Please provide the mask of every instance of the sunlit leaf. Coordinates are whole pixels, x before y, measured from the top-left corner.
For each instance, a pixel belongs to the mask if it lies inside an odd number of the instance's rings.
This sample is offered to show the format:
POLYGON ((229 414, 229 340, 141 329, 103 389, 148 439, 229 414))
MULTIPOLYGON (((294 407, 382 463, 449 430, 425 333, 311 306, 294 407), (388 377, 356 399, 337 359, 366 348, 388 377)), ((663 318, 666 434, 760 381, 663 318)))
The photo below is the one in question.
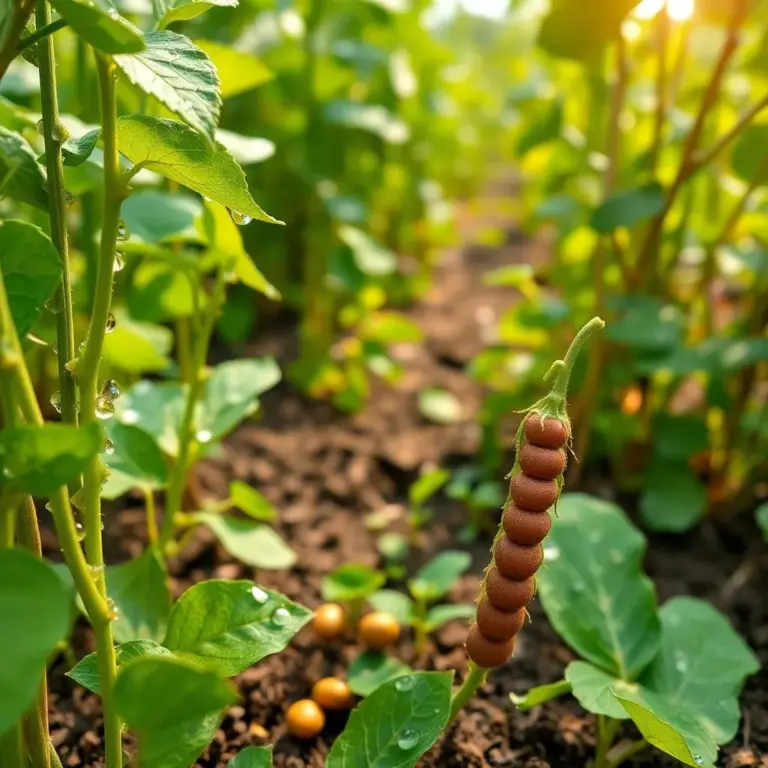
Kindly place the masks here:
POLYGON ((153 14, 160 28, 166 27, 171 23, 193 19, 213 7, 234 7, 238 6, 238 0, 152 0, 153 14))
POLYGON ((221 83, 221 97, 224 99, 235 96, 253 89, 273 79, 275 75, 260 59, 253 55, 214 41, 209 40, 195 39, 195 44, 208 55, 216 67, 221 83))
POLYGON ((0 126, 0 195, 24 202, 47 211, 48 207, 48 200, 46 176, 43 166, 39 163, 36 155, 29 143, 19 134, 0 126))
POLYGON ((118 13, 115 6, 108 0, 53 0, 52 4, 77 34, 96 49, 107 54, 120 54, 133 53, 143 50, 145 46, 141 31, 118 13))
POLYGON ((350 563, 340 567, 324 578, 322 584, 322 595, 324 600, 345 602, 367 598, 384 584, 385 578, 383 574, 365 565, 350 563))
POLYGON ((351 663, 348 670, 347 681, 351 691, 356 695, 364 697, 369 695, 381 685, 393 679, 407 675, 411 672, 411 668, 406 664, 398 659, 382 652, 366 651, 358 656, 351 663))
POLYGON ((438 554, 419 569, 409 584, 410 591, 417 599, 433 601, 444 597, 461 576, 468 570, 471 564, 471 556, 466 552, 455 550, 448 550, 438 554))

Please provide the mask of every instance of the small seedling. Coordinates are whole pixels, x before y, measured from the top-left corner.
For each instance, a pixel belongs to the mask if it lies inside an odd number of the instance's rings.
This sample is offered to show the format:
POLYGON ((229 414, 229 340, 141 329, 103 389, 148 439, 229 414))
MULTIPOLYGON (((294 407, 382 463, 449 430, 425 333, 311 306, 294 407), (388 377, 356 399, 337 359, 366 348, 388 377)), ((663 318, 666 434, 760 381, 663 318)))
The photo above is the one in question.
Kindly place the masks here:
POLYGON ((348 627, 354 627, 360 619, 365 601, 369 596, 383 585, 385 581, 385 575, 377 570, 361 564, 346 564, 326 576, 322 581, 321 592, 324 600, 341 604, 344 608, 348 627))
POLYGON ((459 540, 469 542, 476 540, 478 535, 487 528, 490 516, 487 514, 492 510, 497 511, 504 504, 504 496, 500 483, 494 480, 482 479, 479 468, 474 466, 465 466, 456 471, 446 489, 446 495, 450 498, 461 501, 467 506, 469 513, 469 520, 467 524, 459 533, 459 540))
POLYGON ((408 497, 410 509, 407 516, 410 532, 410 544, 415 546, 418 542, 419 533, 423 527, 433 516, 433 511, 426 506, 426 502, 436 494, 450 480, 450 471, 443 469, 436 469, 419 477, 409 488, 408 497))

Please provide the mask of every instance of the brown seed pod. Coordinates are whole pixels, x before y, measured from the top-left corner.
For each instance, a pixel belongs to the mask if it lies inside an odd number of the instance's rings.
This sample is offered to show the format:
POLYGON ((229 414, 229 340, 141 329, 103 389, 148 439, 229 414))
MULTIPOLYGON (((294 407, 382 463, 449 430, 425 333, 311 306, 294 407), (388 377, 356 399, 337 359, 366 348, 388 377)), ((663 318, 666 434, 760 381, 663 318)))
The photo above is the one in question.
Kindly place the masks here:
POLYGON ((312 699, 325 710, 341 710, 351 708, 353 701, 352 693, 346 682, 336 677, 326 677, 316 682, 312 689, 312 699))
POLYGON ((567 441, 569 436, 567 427, 564 423, 556 419, 548 418, 542 420, 538 414, 533 413, 526 420, 524 427, 524 432, 526 440, 533 445, 539 447, 549 449, 558 449, 563 447, 567 441))
POLYGON ((513 612, 526 606, 534 596, 536 588, 534 577, 523 580, 513 580, 502 575, 495 566, 488 571, 488 572, 486 579, 486 595, 489 602, 499 610, 513 612))
POLYGON ((535 479, 542 480, 553 480, 563 473, 566 465, 566 453, 561 449, 551 449, 543 448, 530 444, 524 444, 521 450, 519 459, 522 472, 535 479))
POLYGON ((480 633, 477 624, 473 624, 469 630, 465 646, 469 658, 478 666, 484 668, 502 667, 513 653, 516 639, 514 636, 505 642, 495 642, 486 638, 480 633))
POLYGON ((507 507, 504 512, 502 522, 507 537, 513 542, 517 544, 530 547, 540 543, 549 533, 552 522, 548 512, 533 512, 522 510, 514 504, 507 507))
POLYGON ((486 599, 479 606, 476 616, 476 623, 481 634, 487 639, 496 642, 503 642, 508 640, 519 632, 523 625, 526 615, 525 609, 522 608, 514 612, 507 612, 497 609, 486 599))
POLYGON ((288 732, 292 735, 304 739, 311 739, 321 732, 325 724, 325 716, 318 704, 310 699, 303 699, 291 704, 286 713, 286 720, 288 732))
POLYGON ((535 512, 544 512, 553 506, 559 494, 559 489, 554 481, 546 481, 534 479, 519 471, 513 478, 511 484, 511 493, 513 501, 518 507, 535 512))
POLYGON ((394 616, 385 612, 376 612, 365 615, 361 620, 358 627, 361 639, 365 646, 371 650, 380 650, 396 642, 400 633, 400 625, 394 616))
POLYGON ((333 603, 327 603, 320 606, 315 613, 312 626, 316 634, 322 639, 326 641, 330 641, 335 639, 343 634, 345 626, 345 618, 343 609, 340 605, 333 603))
POLYGON ((533 576, 540 566, 543 560, 543 551, 540 544, 532 547, 522 546, 511 541, 504 535, 498 542, 494 550, 495 565, 501 575, 514 580, 522 581, 533 576))

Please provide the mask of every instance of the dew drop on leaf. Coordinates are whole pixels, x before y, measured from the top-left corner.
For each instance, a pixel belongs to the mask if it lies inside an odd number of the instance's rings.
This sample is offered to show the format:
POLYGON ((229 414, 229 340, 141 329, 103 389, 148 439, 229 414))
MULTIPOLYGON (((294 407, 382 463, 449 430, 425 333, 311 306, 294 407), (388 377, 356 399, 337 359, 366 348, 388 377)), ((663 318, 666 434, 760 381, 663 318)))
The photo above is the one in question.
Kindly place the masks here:
POLYGON ((230 210, 230 215, 234 223, 240 226, 244 226, 248 224, 253 220, 252 217, 234 210, 230 210))
POLYGON ((124 256, 121 251, 116 251, 114 260, 113 269, 114 273, 120 272, 124 268, 125 262, 124 256))
POLYGON ((114 330, 116 325, 116 321, 113 314, 110 312, 108 315, 105 330, 106 333, 110 333, 114 330))
POLYGON ((96 403, 95 414, 99 419, 104 420, 112 418, 115 412, 115 408, 111 399, 106 398, 101 394, 97 399, 96 403))
POLYGON ((695 754, 693 755, 694 763, 695 761, 697 765, 703 765, 704 762, 702 758, 699 754, 695 754))
POLYGON ((123 220, 120 220, 118 224, 117 231, 117 242, 126 242, 130 236, 128 228, 126 224, 123 220))
POLYGON ((272 623, 279 627, 283 627, 287 625, 290 620, 290 614, 288 610, 283 607, 279 607, 272 613, 271 618, 272 623))
POLYGON ((260 604, 264 604, 269 599, 269 595, 266 592, 256 585, 251 588, 251 595, 254 600, 260 604))
POLYGON ((111 402, 118 398, 120 395, 120 391, 119 387, 114 379, 108 379, 104 384, 101 391, 101 397, 111 402))
POLYGON ((407 675, 397 679, 395 683, 395 687, 397 691, 402 692, 407 692, 413 689, 416 683, 416 679, 411 675, 407 675))
POLYGON ((108 456, 112 456, 115 451, 115 446, 113 441, 108 437, 105 442, 104 453, 108 456))
POLYGON ((84 527, 81 522, 76 522, 75 527, 78 540, 81 541, 85 538, 85 531, 84 527))
POLYGON ((397 743, 399 748, 405 751, 411 750, 419 744, 421 738, 419 732, 413 729, 405 729, 398 739, 397 743))
POLYGON ((62 404, 61 393, 58 391, 52 394, 50 400, 51 405, 58 413, 62 413, 62 404))

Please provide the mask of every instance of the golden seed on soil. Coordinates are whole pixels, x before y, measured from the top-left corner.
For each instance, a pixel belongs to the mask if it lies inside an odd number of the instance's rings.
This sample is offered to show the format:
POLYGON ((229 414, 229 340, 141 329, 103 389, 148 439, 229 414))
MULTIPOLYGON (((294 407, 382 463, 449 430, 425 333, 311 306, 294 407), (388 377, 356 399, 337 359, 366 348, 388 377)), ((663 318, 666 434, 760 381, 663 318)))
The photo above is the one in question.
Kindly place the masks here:
POLYGON ((260 724, 256 722, 252 722, 249 727, 249 732, 253 738, 262 741, 267 741, 269 738, 269 734, 267 730, 260 724))
POLYGON ((529 547, 540 543, 549 533, 551 526, 551 519, 548 512, 532 512, 520 509, 515 505, 511 505, 505 509, 502 520, 503 526, 507 537, 514 543, 529 547))
POLYGON ((566 453, 561 449, 548 449, 528 444, 524 444, 520 453, 520 466, 523 473, 535 479, 544 480, 553 480, 563 473, 566 465, 566 453))
POLYGON ((465 646, 466 651, 470 659, 481 668, 491 668, 501 666, 507 661, 514 651, 516 637, 500 643, 489 640, 481 634, 475 623, 469 629, 465 646))
POLYGON ((565 424, 556 419, 548 418, 542 420, 539 415, 533 413, 526 420, 524 428, 524 432, 526 440, 533 445, 541 448, 554 449, 562 448, 568 440, 568 431, 565 424))
POLYGON ((513 501, 519 508, 535 512, 544 512, 553 506, 559 494, 559 489, 554 481, 537 480, 520 472, 513 477, 510 488, 513 501))
POLYGON ((291 704, 286 713, 286 720, 288 732, 293 736, 304 739, 311 739, 321 732, 325 724, 325 715, 317 703, 310 699, 303 699, 291 704))
POLYGON ((352 707, 353 697, 351 691, 346 682, 336 677, 326 677, 316 682, 312 689, 312 699, 325 710, 342 710, 352 707))
POLYGON ((363 617, 358 626, 360 637, 364 645, 371 650, 380 650, 396 642, 400 634, 400 625, 394 616, 385 612, 373 612, 363 617))
POLYGON ((531 577, 524 580, 513 580, 502 575, 494 566, 489 570, 486 580, 486 594, 489 601, 497 608, 503 611, 513 612, 526 606, 535 595, 535 579, 531 577))
POLYGON ((510 579, 522 581, 534 575, 543 561, 543 551, 541 545, 530 547, 522 546, 513 542, 507 537, 503 535, 494 549, 494 558, 496 567, 500 573, 510 579))
POLYGON ((340 605, 333 603, 327 603, 320 606, 315 613, 313 620, 313 628, 316 634, 323 640, 330 641, 339 637, 343 634, 345 627, 345 618, 343 609, 340 605))
POLYGON ((487 639, 496 642, 503 642, 507 641, 518 633, 522 627, 526 616, 525 608, 512 612, 501 611, 495 607, 486 599, 480 605, 477 611, 476 622, 481 634, 487 639))

